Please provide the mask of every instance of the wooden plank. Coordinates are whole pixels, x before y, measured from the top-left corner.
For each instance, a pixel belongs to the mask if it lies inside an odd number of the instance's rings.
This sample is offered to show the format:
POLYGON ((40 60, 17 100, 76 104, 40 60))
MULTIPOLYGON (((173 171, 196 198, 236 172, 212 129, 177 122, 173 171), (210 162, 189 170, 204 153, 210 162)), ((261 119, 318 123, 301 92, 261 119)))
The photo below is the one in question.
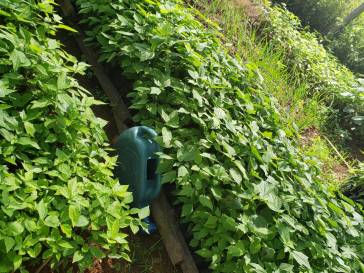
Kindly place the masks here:
POLYGON ((162 191, 158 198, 154 200, 151 207, 151 211, 153 218, 156 222, 159 231, 166 249, 173 265, 179 265, 184 273, 199 273, 198 269, 186 243, 178 224, 177 218, 175 214, 174 210, 169 204, 164 191, 162 191))
MULTIPOLYGON (((197 273, 199 272, 178 224, 177 218, 172 207, 169 204, 163 188, 159 197, 152 202, 151 207, 152 216, 153 216, 172 264, 180 267, 183 273, 197 273)), ((96 54, 92 50, 85 46, 83 41, 85 37, 83 33, 79 32, 76 38, 79 47, 86 57, 87 60, 94 72, 100 84, 111 103, 113 113, 119 132, 121 132, 127 128, 124 122, 131 116, 118 91, 115 87, 110 79, 107 75, 103 66, 98 63, 96 54)), ((73 6, 69 0, 61 0, 60 4, 65 17, 70 18, 72 23, 71 26, 75 28, 77 15, 73 6)))
POLYGON ((151 211, 152 216, 156 223, 166 249, 168 253, 172 263, 174 266, 178 265, 183 262, 184 258, 184 249, 182 244, 176 244, 175 242, 178 237, 178 229, 174 226, 176 225, 175 216, 173 210, 169 205, 166 196, 162 191, 158 198, 152 202, 151 211))

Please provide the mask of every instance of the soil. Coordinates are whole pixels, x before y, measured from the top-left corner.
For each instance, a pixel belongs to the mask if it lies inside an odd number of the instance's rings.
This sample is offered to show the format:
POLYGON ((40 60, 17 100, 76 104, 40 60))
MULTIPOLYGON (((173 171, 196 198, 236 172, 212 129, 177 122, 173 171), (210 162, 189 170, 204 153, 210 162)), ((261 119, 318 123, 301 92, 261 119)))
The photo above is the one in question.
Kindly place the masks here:
POLYGON ((319 137, 320 135, 319 131, 315 128, 308 128, 302 133, 301 137, 300 142, 303 147, 308 146, 310 146, 312 143, 313 139, 319 137))
POLYGON ((181 271, 172 265, 168 257, 168 255, 163 245, 159 234, 156 233, 151 235, 141 234, 133 235, 129 237, 129 244, 131 248, 130 257, 132 261, 131 264, 125 261, 108 259, 102 260, 95 260, 93 267, 86 273, 180 273, 181 271))
MULTIPOLYGON (((181 273, 180 269, 173 266, 170 261, 168 254, 162 242, 160 235, 157 232, 151 235, 139 233, 136 235, 130 235, 129 239, 130 253, 129 255, 132 262, 127 262, 123 260, 113 260, 108 258, 101 260, 96 258, 91 268, 85 272, 88 273, 181 273)), ((55 272, 63 273, 67 271, 60 263, 56 271, 51 269, 47 263, 43 266, 37 265, 28 265, 29 272, 34 273, 57 273, 55 272)), ((72 268, 72 273, 78 273, 79 271, 76 265, 72 268)))
POLYGON ((349 170, 347 166, 343 164, 339 164, 338 162, 332 169, 333 172, 335 176, 338 181, 346 181, 346 180, 349 176, 349 170))
MULTIPOLYGON (((340 160, 335 164, 330 166, 326 164, 323 166, 323 170, 325 173, 329 173, 333 175, 337 181, 345 181, 348 177, 350 173, 349 172, 349 168, 340 160)), ((307 128, 302 134, 300 140, 300 144, 304 149, 304 147, 308 147, 313 144, 314 139, 320 137, 320 133, 318 129, 314 128, 307 128)))
POLYGON ((258 20, 260 17, 262 13, 262 9, 260 5, 250 0, 233 0, 236 5, 243 7, 247 15, 251 18, 253 22, 258 20))

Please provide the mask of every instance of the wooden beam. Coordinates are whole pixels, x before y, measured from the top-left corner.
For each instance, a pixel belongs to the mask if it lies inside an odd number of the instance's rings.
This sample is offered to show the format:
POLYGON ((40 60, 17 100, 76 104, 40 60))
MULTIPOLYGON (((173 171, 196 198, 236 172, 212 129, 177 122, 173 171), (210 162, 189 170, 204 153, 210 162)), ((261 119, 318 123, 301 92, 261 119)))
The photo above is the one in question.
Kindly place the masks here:
POLYGON ((178 222, 173 208, 169 204, 166 196, 164 192, 162 191, 158 198, 152 202, 151 210, 153 218, 156 222, 159 231, 166 249, 173 265, 179 265, 184 273, 197 273, 199 272, 181 231, 179 228, 178 222))
MULTIPOLYGON (((152 202, 151 209, 152 215, 155 221, 172 264, 180 267, 183 273, 197 273, 199 272, 181 231, 173 208, 169 204, 163 188, 159 197, 152 202)), ((97 60, 97 56, 90 48, 86 47, 83 41, 85 37, 83 33, 79 30, 76 40, 79 47, 85 56, 96 76, 101 86, 111 103, 113 113, 118 129, 119 133, 128 127, 125 124, 126 119, 130 117, 130 114, 118 91, 115 87, 110 79, 105 72, 104 68, 97 60)), ((69 19, 72 27, 76 29, 77 23, 77 15, 73 6, 69 0, 61 0, 60 5, 65 17, 69 19)))

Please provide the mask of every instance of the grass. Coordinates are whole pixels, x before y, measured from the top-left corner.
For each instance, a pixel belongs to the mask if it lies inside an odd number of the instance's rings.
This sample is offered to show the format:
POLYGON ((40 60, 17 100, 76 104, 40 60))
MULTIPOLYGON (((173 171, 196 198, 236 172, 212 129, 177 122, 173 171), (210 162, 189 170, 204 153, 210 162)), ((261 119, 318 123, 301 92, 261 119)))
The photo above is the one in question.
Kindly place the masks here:
MULTIPOLYGON (((334 188, 335 188, 337 191, 348 178, 352 169, 351 162, 347 160, 347 155, 340 152, 335 148, 331 147, 332 143, 326 138, 318 134, 314 134, 314 135, 307 137, 308 143, 303 142, 301 146, 301 150, 308 156, 312 158, 311 160, 315 160, 319 164, 322 171, 321 176, 322 180, 327 182, 334 188)), ((306 139, 305 137, 302 139, 306 139)))
POLYGON ((277 105, 288 126, 299 132, 304 138, 311 137, 307 132, 314 130, 318 133, 304 145, 300 141, 302 150, 309 156, 318 161, 321 166, 323 179, 337 188, 344 182, 350 168, 346 166, 347 161, 342 159, 338 154, 344 154, 342 151, 338 152, 338 148, 334 147, 324 136, 324 125, 327 121, 329 110, 318 93, 312 95, 312 93, 304 82, 298 82, 295 72, 285 66, 284 61, 284 49, 271 45, 259 37, 257 26, 247 17, 244 7, 239 5, 239 1, 223 0, 189 0, 190 4, 196 8, 209 19, 216 22, 220 26, 225 38, 225 44, 229 51, 242 59, 246 66, 253 67, 261 80, 259 84, 266 93, 273 95, 277 101, 277 105))

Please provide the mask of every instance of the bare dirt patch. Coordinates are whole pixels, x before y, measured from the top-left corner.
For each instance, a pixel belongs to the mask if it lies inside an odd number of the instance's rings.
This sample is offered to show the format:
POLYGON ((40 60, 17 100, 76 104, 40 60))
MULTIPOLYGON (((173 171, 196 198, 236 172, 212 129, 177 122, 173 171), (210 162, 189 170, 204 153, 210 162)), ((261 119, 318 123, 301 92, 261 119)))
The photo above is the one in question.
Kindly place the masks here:
POLYGON ((260 17, 262 13, 262 9, 260 5, 249 0, 233 0, 234 4, 243 8, 248 16, 254 21, 257 21, 260 17))

